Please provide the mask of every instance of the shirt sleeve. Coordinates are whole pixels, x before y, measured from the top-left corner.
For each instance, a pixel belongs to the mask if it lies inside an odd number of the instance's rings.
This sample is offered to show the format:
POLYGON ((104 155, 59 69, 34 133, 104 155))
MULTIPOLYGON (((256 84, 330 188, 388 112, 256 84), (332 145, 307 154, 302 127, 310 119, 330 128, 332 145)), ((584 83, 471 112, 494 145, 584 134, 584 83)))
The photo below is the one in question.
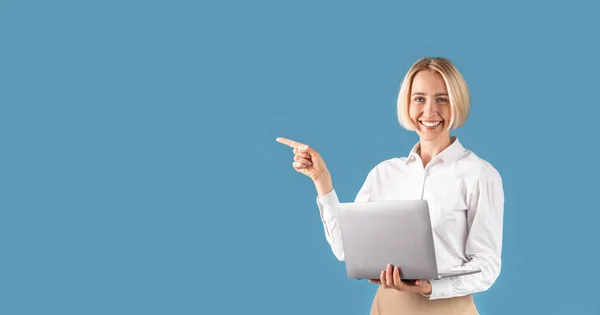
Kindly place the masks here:
MULTIPOLYGON (((342 242, 341 233, 339 226, 337 215, 338 206, 339 206, 340 201, 334 188, 333 190, 323 196, 317 198, 317 203, 324 229, 327 242, 329 243, 334 254, 339 261, 344 261, 345 259, 342 242)), ((369 201, 373 187, 375 168, 368 175, 357 195, 354 202, 364 202, 369 201)))
POLYGON ((465 250, 468 261, 464 265, 452 270, 471 270, 478 269, 482 271, 475 274, 437 280, 430 280, 432 288, 430 299, 447 298, 472 294, 488 290, 499 276, 501 268, 501 260, 503 225, 504 195, 501 177, 496 173, 495 176, 480 179, 473 191, 470 207, 467 211, 468 233, 465 250))

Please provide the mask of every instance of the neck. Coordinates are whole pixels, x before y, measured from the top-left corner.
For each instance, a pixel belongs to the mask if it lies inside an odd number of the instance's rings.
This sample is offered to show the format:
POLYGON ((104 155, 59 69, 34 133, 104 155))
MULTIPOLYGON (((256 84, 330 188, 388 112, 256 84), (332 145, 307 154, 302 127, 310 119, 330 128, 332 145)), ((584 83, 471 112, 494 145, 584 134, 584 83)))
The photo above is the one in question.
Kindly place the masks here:
POLYGON ((419 154, 424 164, 425 165, 430 162, 432 158, 441 152, 449 146, 452 142, 451 138, 449 135, 446 137, 441 137, 431 140, 420 140, 420 149, 419 154))

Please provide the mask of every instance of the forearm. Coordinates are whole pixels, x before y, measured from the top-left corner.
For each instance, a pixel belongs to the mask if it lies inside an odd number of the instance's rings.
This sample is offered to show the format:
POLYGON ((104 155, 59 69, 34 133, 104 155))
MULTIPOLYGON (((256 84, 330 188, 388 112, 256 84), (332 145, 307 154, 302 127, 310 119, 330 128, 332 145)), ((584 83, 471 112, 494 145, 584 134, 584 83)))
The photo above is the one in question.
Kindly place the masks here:
POLYGON ((432 287, 432 299, 445 298, 449 298, 459 296, 470 295, 488 290, 493 284, 499 276, 501 268, 500 258, 488 256, 487 258, 474 258, 470 261, 462 266, 452 270, 472 270, 479 269, 481 272, 469 275, 461 276, 457 277, 431 281, 432 287))
POLYGON ((345 258, 343 250, 342 240, 337 215, 337 208, 339 204, 339 200, 335 191, 332 187, 323 189, 323 191, 329 191, 317 197, 317 202, 327 242, 330 244, 332 251, 338 260, 343 261, 345 258))

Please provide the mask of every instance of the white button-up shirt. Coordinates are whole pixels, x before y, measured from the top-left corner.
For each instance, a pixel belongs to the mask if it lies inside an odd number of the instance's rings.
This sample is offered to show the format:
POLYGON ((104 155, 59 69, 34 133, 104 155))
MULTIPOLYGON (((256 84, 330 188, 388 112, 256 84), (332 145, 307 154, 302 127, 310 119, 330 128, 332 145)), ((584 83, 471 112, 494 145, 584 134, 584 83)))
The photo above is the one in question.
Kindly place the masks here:
MULTIPOLYGON (((424 167, 419 155, 419 142, 414 146, 408 157, 392 158, 379 163, 371 170, 356 197, 355 202, 398 200, 425 199, 429 204, 437 262, 439 271, 467 269, 480 269, 481 273, 437 280, 430 280, 432 287, 430 299, 447 298, 471 294, 487 290, 496 281, 501 269, 501 258, 504 204, 504 196, 501 177, 496 169, 489 163, 463 147, 456 137, 452 137, 452 144, 436 156, 424 167)), ((325 229, 325 234, 334 254, 341 261, 345 261, 341 236, 336 213, 339 202, 336 192, 332 191, 316 200, 325 229)))

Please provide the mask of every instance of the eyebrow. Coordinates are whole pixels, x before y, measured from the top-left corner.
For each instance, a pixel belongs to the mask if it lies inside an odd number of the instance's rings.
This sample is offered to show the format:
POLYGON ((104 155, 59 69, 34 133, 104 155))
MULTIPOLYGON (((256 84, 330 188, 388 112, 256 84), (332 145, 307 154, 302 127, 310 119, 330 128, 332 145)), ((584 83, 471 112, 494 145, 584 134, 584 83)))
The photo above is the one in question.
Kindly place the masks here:
MULTIPOLYGON (((437 93, 433 96, 448 96, 448 94, 446 93, 437 93)), ((424 96, 425 94, 421 92, 416 92, 411 95, 417 95, 424 96)))

